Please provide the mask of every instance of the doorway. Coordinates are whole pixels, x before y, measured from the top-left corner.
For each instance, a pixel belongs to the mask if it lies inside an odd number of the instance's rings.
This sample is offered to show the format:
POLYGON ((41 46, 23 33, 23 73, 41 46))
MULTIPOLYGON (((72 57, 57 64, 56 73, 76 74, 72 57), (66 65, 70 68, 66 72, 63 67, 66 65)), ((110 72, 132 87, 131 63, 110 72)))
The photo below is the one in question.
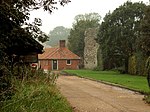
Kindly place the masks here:
POLYGON ((58 68, 58 61, 57 60, 53 60, 52 63, 53 70, 57 70, 58 68))

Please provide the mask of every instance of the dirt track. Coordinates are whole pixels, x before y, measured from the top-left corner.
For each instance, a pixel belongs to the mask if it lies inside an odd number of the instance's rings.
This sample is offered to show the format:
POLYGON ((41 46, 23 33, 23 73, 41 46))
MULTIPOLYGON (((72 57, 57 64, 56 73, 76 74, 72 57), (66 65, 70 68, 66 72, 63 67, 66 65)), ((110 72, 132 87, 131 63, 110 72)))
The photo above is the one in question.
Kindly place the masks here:
POLYGON ((57 84, 61 92, 67 99, 76 112, 150 112, 150 106, 144 103, 143 99, 142 101, 143 95, 138 94, 128 90, 115 87, 86 79, 75 77, 77 76, 60 76, 57 81, 57 84))

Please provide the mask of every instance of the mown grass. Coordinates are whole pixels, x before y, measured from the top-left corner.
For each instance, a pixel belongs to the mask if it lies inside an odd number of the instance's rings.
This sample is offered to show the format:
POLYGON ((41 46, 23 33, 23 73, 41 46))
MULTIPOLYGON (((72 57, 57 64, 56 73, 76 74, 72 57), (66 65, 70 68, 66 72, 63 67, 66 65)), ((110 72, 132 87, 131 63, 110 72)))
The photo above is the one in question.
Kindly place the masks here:
POLYGON ((71 74, 75 74, 82 77, 90 78, 96 80, 104 81, 120 85, 130 89, 133 90, 139 91, 139 92, 147 94, 150 92, 150 89, 149 89, 146 77, 142 76, 138 76, 126 74, 120 74, 119 72, 111 71, 100 71, 84 70, 64 70, 67 72, 71 74))
POLYGON ((56 87, 53 76, 37 76, 39 77, 34 77, 27 80, 28 81, 23 81, 21 82, 17 80, 15 80, 15 86, 16 92, 14 96, 9 100, 8 100, 1 102, 2 106, 0 109, 0 112, 72 112, 72 109, 69 104, 63 96, 62 98, 62 96, 56 87))

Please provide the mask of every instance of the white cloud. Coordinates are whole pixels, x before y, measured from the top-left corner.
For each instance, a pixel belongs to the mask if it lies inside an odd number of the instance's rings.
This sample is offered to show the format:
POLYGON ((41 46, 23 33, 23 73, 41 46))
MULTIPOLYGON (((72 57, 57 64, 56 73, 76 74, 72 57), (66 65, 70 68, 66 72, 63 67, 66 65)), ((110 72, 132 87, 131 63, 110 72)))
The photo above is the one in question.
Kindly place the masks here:
MULTIPOLYGON (((34 21, 32 20, 36 17, 43 19, 42 20, 43 26, 42 24, 41 30, 48 34, 50 30, 52 30, 57 26, 71 27, 73 22, 74 22, 74 17, 79 14, 83 14, 93 12, 99 13, 102 17, 106 16, 104 15, 110 11, 108 10, 112 11, 121 5, 125 2, 128 0, 125 0, 92 0, 71 0, 71 3, 68 4, 63 7, 61 6, 58 7, 58 10, 56 10, 51 14, 50 14, 47 12, 41 11, 43 10, 33 11, 31 12, 30 21, 34 21)), ((150 1, 148 0, 141 0, 145 3, 147 3, 150 1)), ((130 0, 133 2, 139 2, 139 0, 130 0)))

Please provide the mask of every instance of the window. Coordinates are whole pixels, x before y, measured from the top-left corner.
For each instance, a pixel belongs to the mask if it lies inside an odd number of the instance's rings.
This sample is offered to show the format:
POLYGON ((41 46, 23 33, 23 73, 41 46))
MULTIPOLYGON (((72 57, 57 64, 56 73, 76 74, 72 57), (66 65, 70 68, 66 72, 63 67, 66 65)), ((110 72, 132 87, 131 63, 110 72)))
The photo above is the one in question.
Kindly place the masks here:
POLYGON ((68 60, 66 61, 67 65, 71 65, 71 60, 68 60))

